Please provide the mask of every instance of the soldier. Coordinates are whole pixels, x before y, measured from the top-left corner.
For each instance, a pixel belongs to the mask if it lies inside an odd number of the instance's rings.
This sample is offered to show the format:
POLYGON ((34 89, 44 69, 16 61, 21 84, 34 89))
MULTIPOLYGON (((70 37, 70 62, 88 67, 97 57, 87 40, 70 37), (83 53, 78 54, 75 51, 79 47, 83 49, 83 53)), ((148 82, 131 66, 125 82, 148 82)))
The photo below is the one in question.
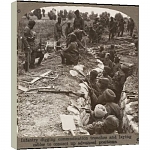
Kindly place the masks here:
POLYGON ((79 60, 79 56, 78 45, 76 41, 77 39, 75 34, 71 33, 69 36, 68 47, 63 49, 61 52, 62 64, 71 65, 77 65, 79 60))
POLYGON ((75 13, 76 17, 74 21, 74 29, 78 26, 80 30, 83 30, 84 28, 84 21, 82 17, 81 18, 79 10, 77 10, 73 13, 75 13))
POLYGON ((94 27, 90 27, 89 32, 89 43, 94 43, 94 42, 96 39, 96 31, 92 28, 94 27))
POLYGON ((34 62, 35 64, 35 58, 39 58, 38 65, 40 65, 44 57, 44 54, 40 51, 38 51, 40 47, 40 44, 38 45, 35 44, 35 37, 36 33, 32 31, 33 28, 35 24, 35 21, 34 20, 30 20, 28 24, 29 25, 25 27, 24 32, 23 39, 25 54, 26 58, 24 66, 25 71, 28 71, 29 67, 28 69, 28 65, 30 68, 34 68, 35 67, 34 62))
POLYGON ((82 47, 84 49, 86 48, 82 45, 81 40, 82 42, 82 37, 84 36, 88 36, 85 31, 80 29, 80 25, 76 25, 76 27, 74 31, 75 36, 76 34, 77 40, 79 47, 82 47))
POLYGON ((109 40, 112 39, 113 39, 115 31, 115 23, 113 19, 113 17, 111 17, 111 19, 109 23, 109 40))
POLYGON ((55 25, 54 28, 54 35, 55 33, 54 37, 55 35, 55 40, 58 41, 61 37, 62 36, 63 36, 62 28, 61 23, 61 19, 62 18, 58 17, 58 21, 55 25))
POLYGON ((110 59, 110 53, 106 53, 105 56, 103 63, 104 65, 110 67, 112 73, 113 69, 113 64, 111 60, 110 59))
POLYGON ((94 122, 91 124, 87 124, 89 125, 84 126, 84 130, 85 128, 90 134, 91 135, 95 134, 93 135, 108 134, 112 134, 117 133, 117 131, 119 127, 119 120, 116 116, 112 115, 110 115, 106 117, 107 118, 102 121, 94 122))
POLYGON ((112 44, 108 52, 110 53, 110 59, 113 63, 114 61, 114 59, 116 54, 115 50, 115 46, 112 44))
POLYGON ((118 26, 119 29, 118 36, 122 36, 121 37, 123 36, 124 28, 125 21, 122 19, 124 18, 122 18, 119 23, 118 26))
POLYGON ((65 34, 67 38, 68 34, 72 33, 73 32, 73 28, 71 27, 71 23, 69 22, 68 21, 67 26, 65 30, 65 34))
POLYGON ((132 18, 128 19, 130 20, 129 23, 129 28, 130 36, 132 36, 135 24, 134 23, 133 19, 132 18))

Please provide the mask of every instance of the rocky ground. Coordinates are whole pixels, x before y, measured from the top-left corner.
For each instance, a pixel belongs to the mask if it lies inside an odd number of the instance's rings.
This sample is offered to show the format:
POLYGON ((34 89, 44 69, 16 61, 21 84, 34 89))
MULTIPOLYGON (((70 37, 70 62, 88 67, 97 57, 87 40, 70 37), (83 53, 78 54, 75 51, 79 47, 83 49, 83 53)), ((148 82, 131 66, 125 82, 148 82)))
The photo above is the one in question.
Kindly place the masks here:
MULTIPOLYGON (((59 114, 69 114, 66 108, 70 105, 70 100, 75 100, 79 97, 73 95, 69 95, 57 93, 57 94, 43 92, 41 93, 24 93, 18 89, 18 108, 17 106, 18 112, 17 111, 18 119, 18 137, 22 137, 26 136, 30 137, 49 136, 66 136, 71 134, 62 130, 60 118, 59 114)), ((43 61, 41 66, 37 67, 34 69, 30 70, 30 72, 25 74, 25 73, 18 75, 18 85, 22 85, 24 87, 29 88, 46 87, 48 86, 53 87, 58 90, 71 90, 77 92, 80 88, 79 83, 81 82, 77 78, 70 75, 69 70, 73 68, 73 66, 67 66, 61 65, 61 60, 58 52, 51 51, 49 58, 43 61), (48 79, 50 78, 43 78, 30 85, 27 83, 36 78, 32 76, 38 76, 48 71, 51 71, 47 76, 52 78, 53 80, 48 79)), ((122 61, 133 63, 135 67, 133 75, 129 82, 129 86, 128 90, 138 90, 138 78, 137 74, 138 62, 138 56, 134 52, 135 47, 131 43, 133 41, 128 41, 124 39, 118 39, 108 42, 104 41, 102 42, 106 47, 113 43, 116 45, 122 61), (127 50, 124 54, 124 50, 122 53, 120 52, 125 49, 127 50)), ((79 64, 84 65, 84 73, 86 74, 92 69, 94 69, 97 64, 96 60, 94 57, 94 52, 90 54, 83 51, 82 50, 79 64)), ((89 45, 89 47, 96 47, 99 45, 89 45)))

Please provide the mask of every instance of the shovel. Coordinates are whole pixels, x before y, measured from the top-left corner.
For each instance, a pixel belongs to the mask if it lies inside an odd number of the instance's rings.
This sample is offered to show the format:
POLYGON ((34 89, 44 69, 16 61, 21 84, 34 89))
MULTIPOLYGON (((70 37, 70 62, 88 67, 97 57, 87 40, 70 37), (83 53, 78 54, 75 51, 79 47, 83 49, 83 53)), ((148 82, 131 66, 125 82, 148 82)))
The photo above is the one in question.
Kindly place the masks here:
POLYGON ((70 70, 70 74, 74 77, 76 77, 80 80, 90 89, 93 89, 90 87, 86 84, 85 84, 83 80, 78 77, 78 75, 77 71, 73 70, 70 70))
POLYGON ((60 117, 62 124, 62 129, 65 131, 70 131, 73 136, 75 136, 75 134, 73 130, 76 130, 76 127, 74 122, 73 117, 72 115, 60 115, 60 117))

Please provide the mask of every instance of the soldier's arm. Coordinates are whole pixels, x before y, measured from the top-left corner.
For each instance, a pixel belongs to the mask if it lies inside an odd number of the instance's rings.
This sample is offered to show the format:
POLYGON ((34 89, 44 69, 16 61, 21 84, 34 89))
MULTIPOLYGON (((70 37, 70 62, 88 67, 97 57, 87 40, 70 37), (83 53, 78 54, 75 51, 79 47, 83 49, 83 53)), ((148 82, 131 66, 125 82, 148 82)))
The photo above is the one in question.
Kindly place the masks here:
POLYGON ((77 39, 77 43, 84 49, 85 48, 81 42, 77 39))

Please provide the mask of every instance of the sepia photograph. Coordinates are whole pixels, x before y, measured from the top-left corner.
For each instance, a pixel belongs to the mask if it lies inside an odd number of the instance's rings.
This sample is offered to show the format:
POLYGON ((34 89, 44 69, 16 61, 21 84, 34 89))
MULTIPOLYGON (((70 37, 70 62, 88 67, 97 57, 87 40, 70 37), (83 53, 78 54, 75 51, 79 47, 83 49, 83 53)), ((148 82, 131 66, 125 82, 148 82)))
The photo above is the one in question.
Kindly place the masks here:
MULTIPOLYGON (((121 134, 139 133, 139 105, 138 97, 139 81, 138 77, 139 69, 138 50, 139 36, 138 25, 132 17, 118 10, 105 8, 100 5, 92 7, 92 4, 80 5, 71 4, 67 6, 65 5, 52 6, 48 2, 46 7, 38 7, 27 12, 18 20, 17 31, 17 138, 23 138, 38 137, 75 136, 112 134, 116 135, 121 134)), ((18 9, 18 13, 21 11, 18 9)))

